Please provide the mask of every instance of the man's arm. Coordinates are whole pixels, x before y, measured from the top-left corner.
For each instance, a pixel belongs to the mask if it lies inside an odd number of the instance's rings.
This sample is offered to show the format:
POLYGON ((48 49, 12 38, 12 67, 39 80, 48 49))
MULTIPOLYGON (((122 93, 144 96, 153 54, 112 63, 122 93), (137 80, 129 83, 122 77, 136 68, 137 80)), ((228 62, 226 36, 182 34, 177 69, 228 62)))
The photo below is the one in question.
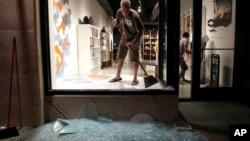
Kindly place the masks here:
POLYGON ((184 52, 188 54, 193 54, 191 53, 193 52, 188 49, 188 45, 184 45, 184 52))
POLYGON ((119 8, 116 13, 116 17, 115 18, 112 16, 111 15, 112 21, 113 26, 120 28, 120 20, 119 22, 120 18, 121 11, 119 8))
POLYGON ((137 29, 137 33, 135 37, 132 41, 132 43, 139 42, 140 39, 143 34, 143 31, 144 27, 140 18, 138 14, 136 17, 135 15, 135 20, 134 18, 136 25, 137 29))
POLYGON ((139 41, 143 33, 143 30, 141 29, 136 31, 138 32, 137 33, 135 37, 132 41, 133 45, 135 42, 139 42, 139 41))

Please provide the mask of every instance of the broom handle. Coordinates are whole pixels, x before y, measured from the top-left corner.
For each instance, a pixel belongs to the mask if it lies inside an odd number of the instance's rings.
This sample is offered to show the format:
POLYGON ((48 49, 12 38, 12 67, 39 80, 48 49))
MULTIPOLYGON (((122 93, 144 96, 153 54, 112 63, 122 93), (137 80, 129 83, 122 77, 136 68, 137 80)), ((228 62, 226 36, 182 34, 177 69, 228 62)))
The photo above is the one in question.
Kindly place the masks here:
POLYGON ((16 46, 16 41, 14 37, 13 41, 12 56, 11 68, 10 81, 9 94, 8 113, 7 127, 10 127, 10 122, 11 110, 11 106, 12 92, 12 85, 13 73, 14 61, 16 46))
POLYGON ((129 47, 128 47, 136 60, 139 64, 143 70, 146 76, 147 74, 148 76, 148 74, 139 60, 135 54, 135 52, 129 47))
MULTIPOLYGON (((149 75, 148 74, 139 60, 135 54, 135 52, 129 47, 128 47, 134 57, 138 63, 141 67, 145 74, 145 75, 149 75)), ((124 35, 123 33, 122 35, 122 30, 118 27, 116 25, 116 27, 121 35, 123 39, 126 43, 128 42, 125 36, 124 35)), ((115 19, 113 17, 110 18, 115 19)))

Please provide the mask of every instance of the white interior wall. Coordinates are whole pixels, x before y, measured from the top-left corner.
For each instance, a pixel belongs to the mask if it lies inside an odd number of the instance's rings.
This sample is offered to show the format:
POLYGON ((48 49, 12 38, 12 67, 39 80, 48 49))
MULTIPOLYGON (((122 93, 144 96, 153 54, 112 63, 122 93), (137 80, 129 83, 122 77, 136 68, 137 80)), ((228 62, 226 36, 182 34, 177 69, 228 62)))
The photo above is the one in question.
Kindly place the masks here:
POLYGON ((81 7, 80 11, 78 8, 78 18, 82 18, 81 19, 85 16, 91 16, 93 17, 95 21, 95 25, 94 26, 98 27, 100 30, 104 25, 107 29, 111 29, 110 31, 112 31, 111 18, 111 17, 108 16, 104 10, 99 4, 97 1, 98 0, 71 0, 74 1, 74 4, 79 4, 80 2, 81 7))
MULTIPOLYGON (((232 15, 231 24, 227 27, 219 26, 221 27, 216 27, 216 31, 215 32, 211 32, 211 27, 207 26, 207 21, 214 18, 214 8, 213 1, 209 0, 203 0, 203 5, 206 9, 206 25, 204 25, 206 30, 206 34, 208 35, 209 40, 207 45, 206 48, 215 49, 215 50, 211 51, 206 51, 205 54, 206 62, 210 62, 208 63, 207 64, 207 69, 208 67, 206 74, 210 74, 210 70, 211 70, 210 66, 211 62, 211 54, 219 54, 220 56, 220 71, 219 84, 222 86, 232 86, 233 69, 234 51, 235 50, 216 50, 217 49, 234 49, 235 29, 235 12, 236 0, 232 0, 232 15), (225 78, 226 79, 231 82, 224 82, 225 78), (225 68, 229 69, 229 71, 225 71, 225 68), (225 74, 225 72, 227 73, 229 74, 225 74), (232 79, 227 79, 230 78, 232 79), (229 84, 224 84, 227 83, 229 84)), ((210 79, 210 75, 206 75, 207 79, 210 79)))
MULTIPOLYGON (((203 57, 201 61, 200 77, 200 81, 203 83, 207 82, 206 81, 206 71, 205 66, 206 62, 204 58, 204 55, 203 57)), ((202 6, 202 24, 201 28, 202 28, 201 34, 202 32, 202 37, 204 36, 208 36, 206 34, 206 26, 203 25, 206 25, 206 7, 204 6, 202 6)), ((203 53, 204 54, 204 50, 203 53)))
POLYGON ((56 66, 56 59, 60 58, 59 54, 55 53, 54 45, 58 45, 63 53, 63 70, 61 70, 60 78, 61 77, 66 77, 79 74, 78 73, 78 69, 77 48, 77 36, 76 27, 79 22, 79 19, 83 20, 83 16, 93 17, 95 23, 94 27, 95 26, 100 29, 104 26, 108 30, 112 33, 111 19, 106 13, 96 0, 70 0, 66 3, 56 0, 49 0, 49 17, 50 43, 51 65, 52 87, 53 88, 57 87, 56 86, 56 79, 58 79, 57 75, 56 66), (56 17, 54 17, 54 13, 57 12, 53 7, 53 2, 57 3, 61 3, 62 5, 62 10, 60 15, 62 18, 66 15, 68 15, 68 24, 65 29, 66 32, 62 32, 58 33, 62 36, 66 36, 62 34, 67 34, 69 47, 66 50, 62 48, 61 43, 58 43, 54 40, 58 34, 56 30, 55 26, 59 26, 59 23, 54 22, 56 17))

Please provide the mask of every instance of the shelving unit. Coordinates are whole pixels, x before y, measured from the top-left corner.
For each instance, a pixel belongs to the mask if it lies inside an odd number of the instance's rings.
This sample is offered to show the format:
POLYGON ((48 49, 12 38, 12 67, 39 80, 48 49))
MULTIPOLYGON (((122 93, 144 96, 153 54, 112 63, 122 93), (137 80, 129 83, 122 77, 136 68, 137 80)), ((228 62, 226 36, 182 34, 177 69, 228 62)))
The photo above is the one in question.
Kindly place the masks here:
POLYGON ((142 58, 145 60, 155 60, 157 55, 156 53, 158 48, 158 30, 144 30, 143 41, 143 45, 142 58))
POLYGON ((110 67, 112 64, 112 60, 111 56, 112 54, 110 44, 110 33, 108 32, 101 32, 100 35, 100 40, 101 56, 101 68, 108 67, 110 67))
POLYGON ((77 34, 78 52, 78 70, 79 75, 89 74, 91 73, 100 66, 100 39, 99 34, 100 36, 100 30, 96 27, 93 26, 89 24, 79 24, 77 27, 77 34))

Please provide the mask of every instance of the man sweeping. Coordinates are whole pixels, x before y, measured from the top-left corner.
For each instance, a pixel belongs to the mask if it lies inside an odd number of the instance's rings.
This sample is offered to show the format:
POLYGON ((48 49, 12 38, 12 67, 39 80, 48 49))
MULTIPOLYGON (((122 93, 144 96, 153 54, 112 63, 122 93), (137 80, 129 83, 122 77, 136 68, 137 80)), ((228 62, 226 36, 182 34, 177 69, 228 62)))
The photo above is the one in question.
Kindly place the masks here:
POLYGON ((118 61, 117 64, 117 69, 116 76, 110 80, 108 81, 111 82, 115 82, 120 81, 122 80, 121 73, 125 57, 126 57, 128 52, 128 48, 130 48, 133 50, 134 54, 129 53, 129 60, 133 62, 134 75, 133 78, 131 85, 136 85, 140 82, 137 79, 138 63, 139 62, 135 61, 139 59, 139 44, 141 36, 142 36, 144 27, 141 20, 139 15, 135 10, 131 9, 131 1, 129 0, 121 0, 120 5, 120 9, 118 9, 116 15, 116 19, 112 19, 112 24, 123 31, 122 34, 124 35, 121 35, 127 39, 121 38, 119 45, 117 56, 118 61), (136 55, 137 59, 135 57, 136 55))

